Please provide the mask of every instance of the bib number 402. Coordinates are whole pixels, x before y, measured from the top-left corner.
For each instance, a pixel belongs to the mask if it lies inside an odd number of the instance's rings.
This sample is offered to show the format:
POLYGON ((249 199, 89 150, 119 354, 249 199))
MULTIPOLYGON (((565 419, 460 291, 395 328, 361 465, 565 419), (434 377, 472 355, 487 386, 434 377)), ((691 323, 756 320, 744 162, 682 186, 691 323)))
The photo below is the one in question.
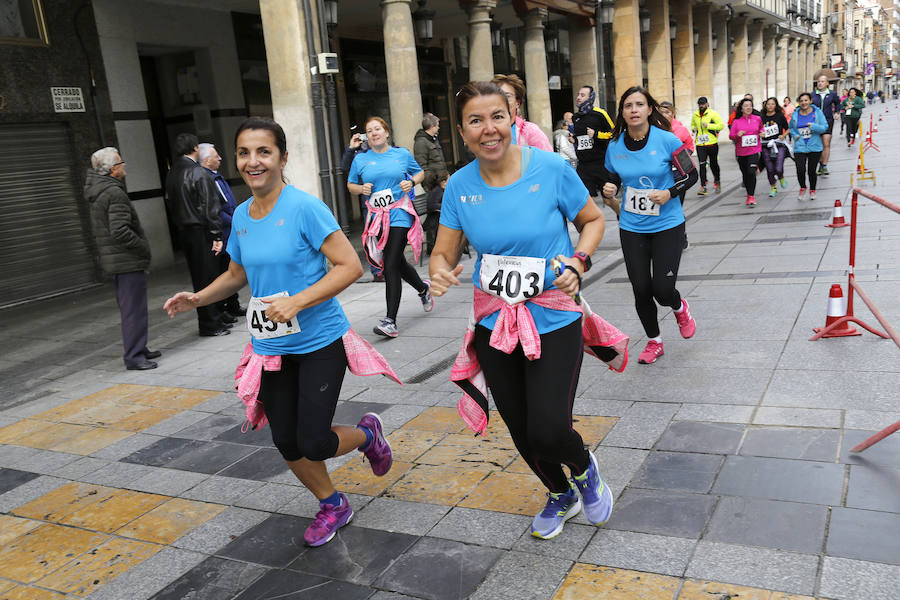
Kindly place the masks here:
POLYGON ((540 277, 538 273, 532 272, 524 273, 526 289, 523 290, 523 274, 518 271, 514 270, 505 271, 504 269, 498 269, 488 285, 488 289, 497 295, 513 298, 521 294, 526 298, 532 298, 540 294, 541 290, 539 285, 540 277))

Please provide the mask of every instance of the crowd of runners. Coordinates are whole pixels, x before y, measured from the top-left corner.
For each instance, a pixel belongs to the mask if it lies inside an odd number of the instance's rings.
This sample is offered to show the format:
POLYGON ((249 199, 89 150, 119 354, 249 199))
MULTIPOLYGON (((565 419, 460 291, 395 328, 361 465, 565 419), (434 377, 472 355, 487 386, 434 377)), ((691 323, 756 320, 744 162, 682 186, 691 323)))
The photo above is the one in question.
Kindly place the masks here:
MULTIPOLYGON (((736 103, 726 122, 701 96, 687 126, 678 121, 673 103, 657 101, 645 88, 635 86, 622 93, 613 116, 597 105, 593 87, 579 89, 574 113, 566 114, 554 135, 557 153, 542 130, 522 117, 525 86, 516 75, 498 75, 490 82, 467 82, 455 96, 457 131, 472 160, 449 177, 440 170, 429 181, 429 205, 434 191, 440 213, 429 264, 430 280, 422 278, 404 256, 409 243, 417 259, 423 243, 423 228, 413 203, 415 185, 425 182, 426 172, 409 150, 391 144, 391 126, 381 117, 371 116, 364 125, 366 150, 360 150, 360 136, 354 136, 349 153, 348 189, 365 201, 364 247, 373 272, 384 277, 386 310, 374 329, 381 337, 396 338, 403 281, 414 287, 426 313, 454 286, 462 286, 460 256, 469 246, 475 250, 470 321, 451 375, 464 394, 459 406, 461 417, 476 433, 485 431, 489 412, 488 391, 521 456, 547 490, 546 506, 533 519, 531 534, 544 540, 560 534, 566 521, 583 510, 589 521, 599 526, 610 518, 614 499, 571 416, 584 353, 620 372, 628 365, 628 337, 591 310, 580 288, 605 231, 604 204, 618 220, 619 238, 637 314, 648 340, 637 362, 651 365, 664 354, 657 304, 672 309, 681 338, 692 338, 698 326, 676 286, 682 253, 687 247, 683 204, 691 187, 699 182, 698 195, 707 195, 710 171, 714 193, 722 192, 719 136, 727 127, 750 206, 754 206, 757 174, 765 168, 772 197, 786 187, 784 168, 788 156, 796 162, 801 198, 815 199, 816 177, 827 173, 832 128, 838 115, 852 144, 863 101, 853 89, 840 99, 823 76, 813 92, 798 95, 797 106, 769 97, 757 108, 749 95, 736 103)), ((270 424, 274 444, 295 475, 319 500, 319 512, 303 537, 311 547, 326 543, 354 516, 347 497, 332 485, 324 460, 359 449, 377 477, 389 472, 393 457, 378 414, 367 413, 355 428, 332 424, 345 370, 362 375, 382 374, 397 379, 386 360, 353 329, 336 297, 364 273, 358 255, 323 201, 286 183, 287 141, 281 125, 267 118, 251 117, 238 128, 234 142, 236 165, 253 196, 235 209, 226 251, 230 259, 227 270, 204 289, 174 294, 163 306, 170 316, 223 301, 248 284, 247 326, 252 336, 238 366, 238 390, 252 428, 270 424)), ((422 127, 436 135, 436 124, 426 120, 422 127)))

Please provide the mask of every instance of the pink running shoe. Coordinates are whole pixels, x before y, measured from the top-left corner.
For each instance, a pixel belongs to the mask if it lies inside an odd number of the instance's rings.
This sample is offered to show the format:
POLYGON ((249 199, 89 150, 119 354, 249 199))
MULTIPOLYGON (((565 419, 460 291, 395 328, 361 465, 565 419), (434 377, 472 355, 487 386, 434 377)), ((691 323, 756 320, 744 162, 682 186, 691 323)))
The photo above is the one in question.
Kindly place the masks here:
POLYGON ((696 330, 696 323, 690 312, 690 310, 687 302, 682 297, 682 311, 679 313, 674 313, 682 336, 683 338, 687 339, 693 336, 696 330))
POLYGON ((658 358, 664 354, 663 344, 654 340, 650 340, 644 350, 639 356, 638 361, 641 364, 653 364, 658 358))
POLYGON ((317 547, 325 544, 334 537, 338 529, 349 523, 354 514, 347 498, 344 494, 340 492, 341 505, 336 507, 328 504, 320 503, 320 510, 313 521, 304 533, 304 539, 307 545, 317 547))
POLYGON ((383 476, 389 471, 392 465, 392 452, 389 444, 385 438, 383 432, 383 424, 379 416, 374 413, 366 413, 358 424, 358 427, 364 427, 373 433, 373 439, 369 445, 363 452, 364 456, 369 460, 373 473, 377 476, 383 476))

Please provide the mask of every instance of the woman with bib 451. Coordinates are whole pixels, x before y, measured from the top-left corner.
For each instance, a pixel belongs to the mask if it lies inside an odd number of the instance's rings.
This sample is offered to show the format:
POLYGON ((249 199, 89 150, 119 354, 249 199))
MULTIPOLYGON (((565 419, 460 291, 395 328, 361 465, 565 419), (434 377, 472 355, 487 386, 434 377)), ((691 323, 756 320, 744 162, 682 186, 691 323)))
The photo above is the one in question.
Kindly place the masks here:
POLYGON ((531 534, 544 540, 560 534, 565 522, 583 509, 591 523, 602 524, 610 518, 613 496, 598 474, 597 463, 572 425, 572 409, 584 351, 590 352, 620 371, 627 362, 627 337, 595 315, 591 315, 579 293, 582 275, 591 265, 590 258, 605 232, 603 217, 574 170, 559 155, 511 143, 512 116, 502 90, 491 82, 469 82, 455 95, 459 134, 476 159, 455 173, 447 184, 436 245, 429 261, 433 293, 439 297, 460 281, 459 247, 464 236, 478 253, 473 278, 473 308, 462 348, 450 376, 466 392, 458 407, 469 428, 481 433, 487 427, 487 386, 520 454, 548 491, 546 507, 533 519, 531 534), (572 222, 580 234, 576 248, 570 240, 567 222, 572 222), (562 468, 570 469, 571 483, 562 468))
POLYGON ((384 374, 397 379, 387 362, 353 330, 335 296, 355 281, 363 273, 360 261, 329 209, 318 199, 285 183, 282 173, 287 160, 286 141, 282 127, 270 119, 251 117, 239 126, 235 137, 236 167, 254 195, 235 210, 227 251, 231 259, 228 269, 207 287, 195 293, 179 292, 165 302, 164 309, 172 316, 231 296, 249 282, 252 297, 247 308, 247 325, 253 339, 244 351, 236 373, 236 387, 247 408, 247 419, 254 429, 269 422, 274 443, 293 473, 319 499, 319 512, 303 536, 309 546, 321 546, 354 516, 346 496, 335 490, 323 461, 359 449, 369 460, 375 475, 385 475, 392 465, 392 451, 384 437, 380 417, 370 412, 354 427, 331 425, 346 368, 358 375, 384 374), (334 266, 328 271, 326 259, 334 266))
POLYGON ((686 152, 680 140, 669 131, 669 123, 659 111, 659 105, 644 88, 637 86, 627 89, 620 99, 613 138, 607 151, 606 168, 613 180, 603 187, 603 195, 612 196, 623 186, 623 208, 619 223, 621 247, 629 279, 632 285, 636 310, 649 340, 637 362, 650 365, 664 354, 658 321, 656 303, 672 308, 682 337, 689 338, 695 334, 696 325, 686 302, 675 287, 685 237, 685 219, 681 202, 677 201, 698 179, 697 171, 688 163, 684 177, 676 182, 673 173, 674 162, 686 152))
POLYGON ((382 267, 385 281, 386 315, 373 329, 376 334, 391 338, 398 337, 397 318, 402 292, 402 282, 406 281, 416 290, 425 311, 430 312, 434 305, 428 281, 423 281, 403 255, 407 242, 412 244, 414 256, 417 261, 424 236, 422 225, 410 198, 413 187, 424 179, 424 172, 407 149, 389 145, 390 127, 381 117, 371 117, 366 121, 365 130, 370 150, 353 158, 347 184, 350 193, 368 196, 368 214, 363 235, 363 243, 369 261, 377 267, 382 267))

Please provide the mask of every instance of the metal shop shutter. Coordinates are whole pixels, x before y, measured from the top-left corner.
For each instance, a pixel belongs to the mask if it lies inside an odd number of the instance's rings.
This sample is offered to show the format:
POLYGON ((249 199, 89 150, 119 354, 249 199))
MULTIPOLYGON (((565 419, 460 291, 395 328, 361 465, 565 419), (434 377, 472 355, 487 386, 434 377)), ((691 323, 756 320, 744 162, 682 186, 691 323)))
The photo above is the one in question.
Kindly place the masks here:
POLYGON ((72 164, 73 149, 66 125, 57 123, 37 124, 0 124, 0 239, 0 307, 85 286, 97 281, 97 272, 89 242, 90 226, 79 207, 84 201, 81 191, 74 190, 72 164))

